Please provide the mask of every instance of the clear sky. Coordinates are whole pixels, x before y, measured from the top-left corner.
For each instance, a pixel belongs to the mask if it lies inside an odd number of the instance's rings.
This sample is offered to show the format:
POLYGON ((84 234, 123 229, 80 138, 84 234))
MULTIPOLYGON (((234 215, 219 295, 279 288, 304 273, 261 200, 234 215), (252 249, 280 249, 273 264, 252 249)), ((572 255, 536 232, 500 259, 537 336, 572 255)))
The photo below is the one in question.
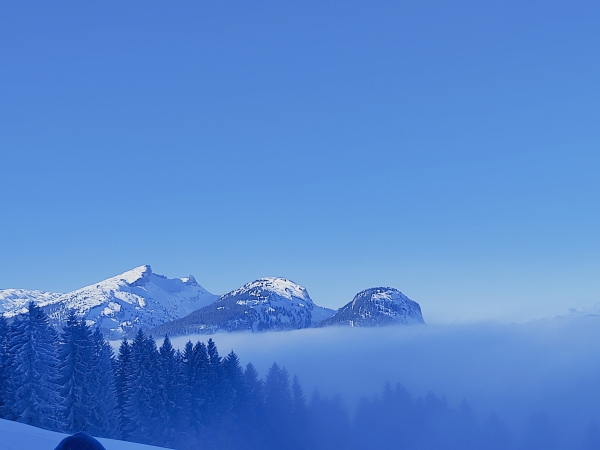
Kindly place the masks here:
POLYGON ((381 285, 394 286, 421 304, 426 320, 437 322, 485 319, 522 320, 559 313, 600 302, 600 1, 264 1, 0 2, 0 288, 23 288, 65 292, 144 264, 169 277, 192 275, 211 292, 223 293, 261 276, 285 276, 305 286, 317 304, 338 308, 364 288, 381 285))

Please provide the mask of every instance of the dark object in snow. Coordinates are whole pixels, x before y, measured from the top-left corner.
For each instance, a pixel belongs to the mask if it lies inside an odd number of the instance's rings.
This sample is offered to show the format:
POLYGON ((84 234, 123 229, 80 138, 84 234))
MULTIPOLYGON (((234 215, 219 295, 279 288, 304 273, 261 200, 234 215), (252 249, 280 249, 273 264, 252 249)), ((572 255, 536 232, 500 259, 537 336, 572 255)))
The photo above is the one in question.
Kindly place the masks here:
POLYGON ((56 448, 55 450, 106 450, 99 441, 90 436, 83 432, 79 432, 62 440, 56 448))

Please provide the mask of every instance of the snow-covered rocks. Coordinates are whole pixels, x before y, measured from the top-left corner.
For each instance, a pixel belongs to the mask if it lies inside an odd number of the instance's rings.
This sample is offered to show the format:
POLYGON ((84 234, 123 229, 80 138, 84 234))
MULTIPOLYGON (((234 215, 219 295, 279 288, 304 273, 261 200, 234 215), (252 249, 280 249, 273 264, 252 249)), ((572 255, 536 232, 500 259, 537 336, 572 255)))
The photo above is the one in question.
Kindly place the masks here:
POLYGON ((14 289, 4 289, 0 291, 0 314, 7 318, 11 318, 17 315, 26 313, 28 304, 33 301, 36 305, 43 306, 50 304, 62 295, 61 293, 53 293, 36 290, 14 289))
POLYGON ((419 304, 411 300, 395 288, 381 287, 368 289, 358 293, 351 302, 341 308, 331 317, 323 321, 319 326, 344 325, 351 326, 370 327, 397 324, 407 325, 416 324, 425 324, 419 304))
POLYGON ((190 314, 186 317, 158 327, 152 330, 153 335, 176 335, 196 333, 213 333, 223 331, 247 331, 288 330, 312 327, 334 314, 332 310, 315 305, 305 288, 287 279, 270 277, 258 279, 245 285, 222 296, 214 303, 190 314))
POLYGON ((150 266, 144 265, 119 275, 66 294, 36 293, 40 291, 25 291, 35 293, 20 297, 10 290, 0 291, 0 310, 7 318, 25 311, 27 303, 33 301, 44 309, 53 323, 60 325, 72 309, 78 317, 85 318, 89 325, 98 326, 108 338, 118 338, 129 335, 137 328, 147 329, 184 316, 215 301, 219 297, 210 293, 197 283, 192 276, 172 279, 152 272, 150 266))

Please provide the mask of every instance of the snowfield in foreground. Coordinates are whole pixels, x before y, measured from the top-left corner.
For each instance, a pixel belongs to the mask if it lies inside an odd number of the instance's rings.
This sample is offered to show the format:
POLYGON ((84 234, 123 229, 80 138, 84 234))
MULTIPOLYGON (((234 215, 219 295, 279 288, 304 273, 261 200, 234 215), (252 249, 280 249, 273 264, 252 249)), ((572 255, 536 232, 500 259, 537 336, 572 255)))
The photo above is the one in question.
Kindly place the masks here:
MULTIPOLYGON (((50 431, 15 422, 0 419, 0 450, 54 450, 61 440, 69 435, 50 431)), ((98 439, 107 450, 145 450, 160 449, 163 447, 158 447, 128 442, 109 439, 100 438, 98 439)))

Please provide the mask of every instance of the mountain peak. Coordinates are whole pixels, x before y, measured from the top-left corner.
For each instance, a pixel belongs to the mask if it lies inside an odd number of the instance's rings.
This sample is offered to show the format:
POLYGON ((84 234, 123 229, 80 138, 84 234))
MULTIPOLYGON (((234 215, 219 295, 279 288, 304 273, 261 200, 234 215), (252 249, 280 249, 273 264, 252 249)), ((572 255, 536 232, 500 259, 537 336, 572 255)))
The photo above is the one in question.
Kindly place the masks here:
POLYGON ((51 294, 34 291, 0 291, 0 313, 8 317, 22 313, 27 301, 32 300, 44 308, 52 321, 59 326, 71 311, 97 326, 110 338, 119 338, 128 335, 138 328, 150 328, 168 321, 185 316, 191 312, 215 301, 218 297, 208 292, 191 276, 184 278, 170 278, 154 273, 149 265, 142 265, 123 273, 65 294, 51 294))
POLYGON ((181 281, 187 285, 190 286, 198 286, 198 284, 196 280, 193 275, 189 275, 189 276, 181 278, 181 281))
POLYGON ((332 315, 334 311, 315 305, 305 288, 286 278, 274 277, 265 277, 245 284, 241 287, 221 296, 216 302, 191 313, 187 316, 159 326, 150 332, 156 336, 198 333, 214 333, 224 331, 251 331, 255 332, 271 330, 288 330, 312 327, 332 315))
POLYGON ((321 323, 321 326, 336 325, 343 325, 369 327, 396 324, 410 325, 424 322, 419 304, 411 300, 397 289, 389 287, 376 287, 364 290, 358 293, 351 302, 340 308, 336 314, 321 323))
POLYGON ((150 265, 142 265, 113 277, 110 278, 113 279, 121 280, 131 285, 149 276, 153 273, 150 265))
POLYGON ((304 287, 286 278, 278 277, 264 277, 246 284, 228 294, 234 296, 243 293, 249 292, 251 296, 254 295, 256 296, 263 295, 267 292, 271 292, 289 300, 296 298, 312 303, 307 291, 304 287))

